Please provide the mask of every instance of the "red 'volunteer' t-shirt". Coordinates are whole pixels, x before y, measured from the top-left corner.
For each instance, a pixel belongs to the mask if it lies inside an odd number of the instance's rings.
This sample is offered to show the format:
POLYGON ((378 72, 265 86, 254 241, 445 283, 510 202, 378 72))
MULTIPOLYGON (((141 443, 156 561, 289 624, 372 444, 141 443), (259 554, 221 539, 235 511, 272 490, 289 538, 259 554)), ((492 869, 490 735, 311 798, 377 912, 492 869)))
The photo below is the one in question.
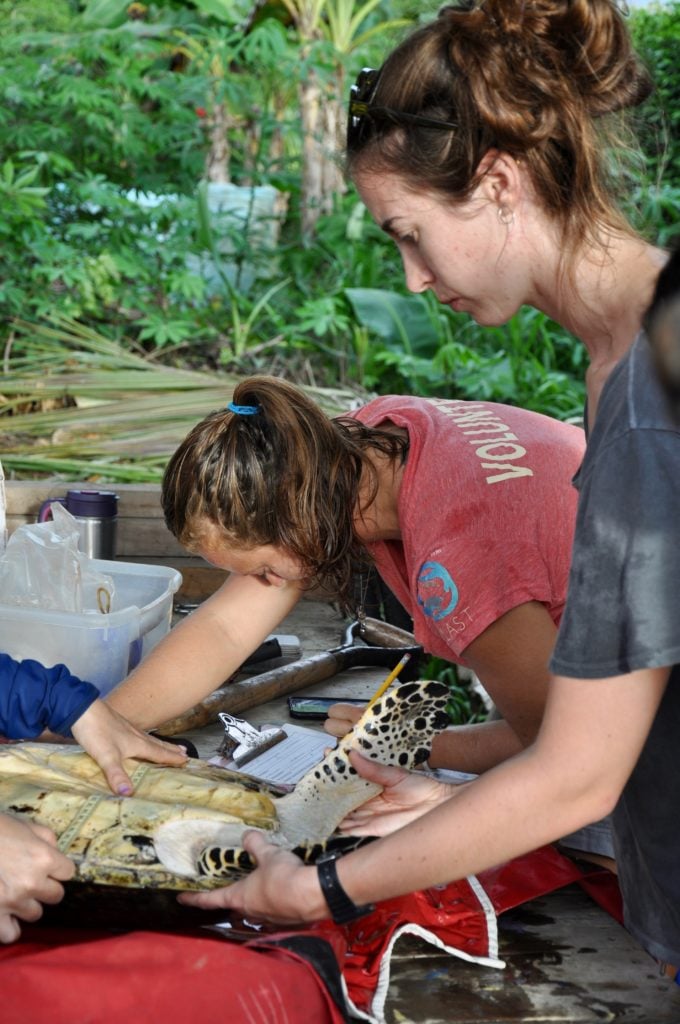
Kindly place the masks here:
POLYGON ((500 616, 524 602, 537 601, 545 606, 557 626, 565 603, 577 497, 571 481, 583 457, 585 442, 583 430, 543 415, 498 403, 388 396, 376 399, 350 415, 373 428, 389 422, 407 430, 410 443, 397 506, 402 540, 370 543, 369 548, 382 578, 413 619, 415 636, 428 652, 447 660, 464 662, 462 655, 466 647, 500 616))

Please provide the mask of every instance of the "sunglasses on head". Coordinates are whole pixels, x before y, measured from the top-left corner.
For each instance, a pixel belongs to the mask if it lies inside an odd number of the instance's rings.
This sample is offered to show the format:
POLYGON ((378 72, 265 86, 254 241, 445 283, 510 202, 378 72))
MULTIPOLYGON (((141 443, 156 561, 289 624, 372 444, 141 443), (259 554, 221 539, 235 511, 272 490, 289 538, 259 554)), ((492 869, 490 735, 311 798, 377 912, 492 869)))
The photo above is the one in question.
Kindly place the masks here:
POLYGON ((371 104, 380 76, 380 69, 363 68, 359 73, 355 84, 351 86, 348 112, 347 135, 347 149, 353 149, 363 136, 368 120, 377 120, 390 121, 396 124, 412 124, 423 127, 453 131, 458 127, 451 122, 434 119, 419 115, 371 104))

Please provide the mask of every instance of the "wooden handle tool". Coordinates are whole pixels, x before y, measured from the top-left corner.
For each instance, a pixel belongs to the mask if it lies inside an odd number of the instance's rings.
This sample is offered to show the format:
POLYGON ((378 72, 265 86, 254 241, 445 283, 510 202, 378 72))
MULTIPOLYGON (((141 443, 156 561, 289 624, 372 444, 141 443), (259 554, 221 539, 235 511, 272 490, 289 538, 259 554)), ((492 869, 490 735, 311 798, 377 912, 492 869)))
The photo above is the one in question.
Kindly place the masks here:
POLYGON ((228 682, 212 693, 202 701, 179 716, 159 726, 156 731, 161 735, 171 736, 212 723, 221 711, 236 714, 330 678, 346 669, 359 666, 390 667, 407 653, 411 656, 407 672, 403 676, 404 680, 417 678, 418 662, 423 649, 416 644, 412 635, 402 630, 393 633, 394 627, 388 627, 384 632, 379 628, 387 624, 379 623, 377 629, 371 633, 372 625, 364 632, 364 636, 376 635, 412 641, 409 646, 368 646, 364 644, 351 643, 292 662, 255 676, 235 682, 228 682))

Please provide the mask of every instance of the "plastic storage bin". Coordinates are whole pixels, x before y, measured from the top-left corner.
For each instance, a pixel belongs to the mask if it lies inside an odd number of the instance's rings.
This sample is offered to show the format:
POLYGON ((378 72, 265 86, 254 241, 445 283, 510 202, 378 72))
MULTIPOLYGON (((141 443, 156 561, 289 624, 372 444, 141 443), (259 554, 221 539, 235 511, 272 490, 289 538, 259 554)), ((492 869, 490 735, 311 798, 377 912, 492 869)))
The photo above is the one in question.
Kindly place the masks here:
POLYGON ((115 590, 110 613, 104 616, 99 611, 88 611, 81 614, 4 605, 0 595, 0 650, 19 660, 32 658, 49 667, 59 663, 65 664, 73 674, 96 685, 103 695, 112 691, 170 629, 174 596, 183 578, 177 570, 161 566, 92 559, 92 567, 114 579, 115 590))

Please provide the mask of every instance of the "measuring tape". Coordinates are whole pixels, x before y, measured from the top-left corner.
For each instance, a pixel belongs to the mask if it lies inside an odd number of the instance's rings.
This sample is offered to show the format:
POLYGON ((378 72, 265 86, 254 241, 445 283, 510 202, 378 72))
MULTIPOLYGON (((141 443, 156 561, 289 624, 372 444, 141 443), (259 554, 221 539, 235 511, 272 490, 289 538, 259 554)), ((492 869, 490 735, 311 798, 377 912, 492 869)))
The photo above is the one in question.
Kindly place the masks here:
MULTIPOLYGON (((66 854, 71 844, 80 832, 81 826, 85 823, 102 800, 115 798, 113 794, 101 794, 95 793, 88 797, 79 808, 71 822, 61 834, 58 840, 57 846, 62 853, 66 854)), ((134 790, 148 770, 149 764, 139 764, 131 778, 134 790)), ((117 798, 122 800, 127 798, 117 798)))

